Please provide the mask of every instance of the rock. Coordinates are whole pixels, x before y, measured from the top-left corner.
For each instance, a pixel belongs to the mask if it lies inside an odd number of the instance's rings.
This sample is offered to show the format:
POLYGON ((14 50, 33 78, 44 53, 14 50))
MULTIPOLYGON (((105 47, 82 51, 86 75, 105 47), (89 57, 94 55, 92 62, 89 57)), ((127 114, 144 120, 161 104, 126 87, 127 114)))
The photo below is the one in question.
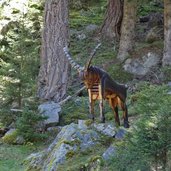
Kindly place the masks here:
POLYGON ((166 94, 171 95, 171 91, 170 91, 166 94))
POLYGON ((162 26, 163 28, 164 19, 163 14, 156 12, 157 13, 153 13, 149 14, 149 17, 148 28, 152 28, 157 26, 158 27, 162 26))
POLYGON ((102 156, 104 160, 108 160, 116 154, 116 150, 114 146, 112 144, 103 154, 102 156))
POLYGON ((156 41, 160 40, 163 36, 163 28, 160 28, 154 27, 152 28, 148 31, 148 32, 146 36, 146 41, 149 43, 154 43, 152 42, 156 41))
POLYGON ((86 120, 78 120, 78 128, 81 129, 87 129, 88 127, 86 124, 86 120))
POLYGON ((47 128, 47 131, 52 132, 60 132, 62 128, 61 126, 53 126, 55 127, 51 127, 47 128))
POLYGON ((40 105, 39 105, 38 109, 40 113, 43 117, 44 116, 48 118, 44 121, 45 128, 46 128, 57 125, 57 124, 59 121, 59 117, 61 110, 61 108, 59 104, 54 102, 48 102, 44 103, 40 105))
MULTIPOLYGON (((32 170, 36 168, 41 168, 38 170, 44 171, 48 171, 57 170, 58 166, 63 163, 71 154, 71 156, 78 150, 86 150, 86 149, 91 147, 96 144, 99 139, 99 136, 97 132, 91 129, 85 127, 81 127, 77 124, 72 123, 69 125, 64 126, 58 134, 55 139, 49 147, 41 153, 33 154, 27 158, 25 163, 27 163, 30 170, 32 170)), ((80 125, 82 122, 84 121, 80 121, 80 125)))
POLYGON ((98 131, 103 134, 108 136, 113 137, 116 133, 116 127, 112 124, 104 123, 96 124, 96 123, 93 125, 97 130, 98 131))
POLYGON ((16 144, 21 145, 25 143, 25 141, 23 137, 19 135, 18 134, 16 129, 11 129, 7 132, 6 133, 2 138, 2 141, 9 144, 16 144))
POLYGON ((23 164, 27 165, 28 166, 26 170, 28 171, 33 170, 41 170, 42 168, 43 163, 41 162, 43 162, 43 158, 45 155, 45 151, 41 151, 43 152, 33 153, 28 157, 24 160, 23 164))
POLYGON ((17 133, 16 129, 10 129, 10 130, 6 132, 6 134, 2 137, 2 141, 9 144, 15 144, 15 141, 17 137, 17 133))
POLYGON ((121 140, 125 137, 126 131, 126 130, 121 128, 121 129, 118 130, 114 137, 115 137, 115 139, 121 140))
POLYGON ((138 75, 143 76, 147 74, 150 70, 151 69, 159 64, 160 60, 160 56, 159 55, 155 53, 149 52, 149 53, 142 57, 143 58, 133 59, 127 59, 125 62, 124 67, 123 65, 124 70, 135 75, 138 75))
POLYGON ((89 24, 91 25, 86 26, 85 30, 87 31, 85 32, 91 32, 95 31, 98 27, 98 26, 94 24, 89 24))
POLYGON ((16 144, 21 145, 25 143, 25 138, 24 140, 23 136, 19 136, 21 135, 17 136, 16 140, 15 141, 16 144))
POLYGON ((86 35, 83 33, 79 34, 78 33, 77 38, 78 40, 82 40, 86 39, 86 35))
POLYGON ((168 82, 168 86, 170 86, 171 88, 171 82, 168 82))

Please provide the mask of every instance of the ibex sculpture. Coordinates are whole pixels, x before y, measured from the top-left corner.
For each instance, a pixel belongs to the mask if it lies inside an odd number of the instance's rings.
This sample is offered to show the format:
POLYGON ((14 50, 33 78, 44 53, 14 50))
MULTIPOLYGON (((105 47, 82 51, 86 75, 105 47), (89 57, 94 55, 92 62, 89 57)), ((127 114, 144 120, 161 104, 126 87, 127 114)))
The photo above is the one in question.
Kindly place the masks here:
POLYGON ((127 105, 126 104, 127 88, 125 85, 119 84, 112 79, 106 72, 98 67, 94 66, 90 66, 91 62, 92 59, 96 52, 96 51, 100 45, 99 43, 92 52, 86 66, 82 67, 74 62, 72 59, 67 47, 63 48, 64 52, 70 63, 72 67, 78 70, 80 78, 82 79, 85 85, 88 90, 90 106, 90 113, 92 116, 93 121, 94 119, 94 105, 96 100, 100 101, 99 105, 100 109, 100 118, 102 122, 105 122, 105 117, 103 111, 103 100, 107 100, 109 103, 114 112, 115 121, 120 127, 120 123, 118 111, 118 107, 119 107, 123 110, 124 126, 125 128, 129 128, 128 117, 127 105))

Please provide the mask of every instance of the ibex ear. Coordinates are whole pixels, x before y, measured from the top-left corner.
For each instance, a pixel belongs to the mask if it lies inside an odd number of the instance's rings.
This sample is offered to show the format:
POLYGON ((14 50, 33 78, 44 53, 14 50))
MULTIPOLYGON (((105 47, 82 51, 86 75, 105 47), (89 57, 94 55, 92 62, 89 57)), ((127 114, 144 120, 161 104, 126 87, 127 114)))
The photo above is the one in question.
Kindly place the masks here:
POLYGON ((94 49, 91 53, 88 61, 85 67, 86 71, 90 66, 91 62, 96 53, 97 49, 101 46, 101 43, 99 43, 94 49))

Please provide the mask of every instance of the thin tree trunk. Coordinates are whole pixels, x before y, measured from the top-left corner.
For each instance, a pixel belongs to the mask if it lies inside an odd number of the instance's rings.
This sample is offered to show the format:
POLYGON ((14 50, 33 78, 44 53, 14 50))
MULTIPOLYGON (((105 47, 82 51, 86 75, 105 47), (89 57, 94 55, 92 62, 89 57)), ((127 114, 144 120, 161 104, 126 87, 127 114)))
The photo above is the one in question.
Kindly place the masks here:
POLYGON ((164 0, 164 49, 163 58, 162 62, 163 66, 167 66, 167 65, 171 66, 171 0, 164 0))
POLYGON ((124 0, 124 11, 122 23, 121 30, 121 36, 120 41, 119 50, 117 58, 123 61, 129 56, 129 52, 133 49, 134 44, 135 28, 136 20, 137 4, 137 0, 124 0))
POLYGON ((41 67, 39 72, 38 87, 38 97, 44 100, 52 100, 56 102, 57 102, 61 101, 64 97, 66 93, 68 77, 68 62, 63 52, 63 47, 67 45, 69 35, 68 30, 68 0, 47 0, 45 5, 44 28, 44 29, 42 33, 42 38, 41 61, 41 67))
POLYGON ((109 0, 108 3, 108 5, 106 13, 105 19, 102 25, 101 30, 102 37, 107 38, 112 40, 113 39, 115 40, 113 41, 118 41, 120 37, 120 33, 121 23, 123 15, 123 1, 121 0, 109 0))

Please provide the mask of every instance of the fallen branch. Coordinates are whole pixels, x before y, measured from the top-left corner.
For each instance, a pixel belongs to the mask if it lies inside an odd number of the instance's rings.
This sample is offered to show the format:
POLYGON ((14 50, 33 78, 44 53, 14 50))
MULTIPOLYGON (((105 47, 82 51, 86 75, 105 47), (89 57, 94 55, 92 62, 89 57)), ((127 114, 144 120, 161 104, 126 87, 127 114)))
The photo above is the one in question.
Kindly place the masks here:
POLYGON ((13 112, 23 112, 23 110, 21 109, 9 109, 13 112))
POLYGON ((75 96, 76 96, 82 92, 86 87, 85 86, 83 87, 76 92, 76 93, 71 96, 68 96, 63 100, 59 102, 59 105, 62 105, 75 96))

